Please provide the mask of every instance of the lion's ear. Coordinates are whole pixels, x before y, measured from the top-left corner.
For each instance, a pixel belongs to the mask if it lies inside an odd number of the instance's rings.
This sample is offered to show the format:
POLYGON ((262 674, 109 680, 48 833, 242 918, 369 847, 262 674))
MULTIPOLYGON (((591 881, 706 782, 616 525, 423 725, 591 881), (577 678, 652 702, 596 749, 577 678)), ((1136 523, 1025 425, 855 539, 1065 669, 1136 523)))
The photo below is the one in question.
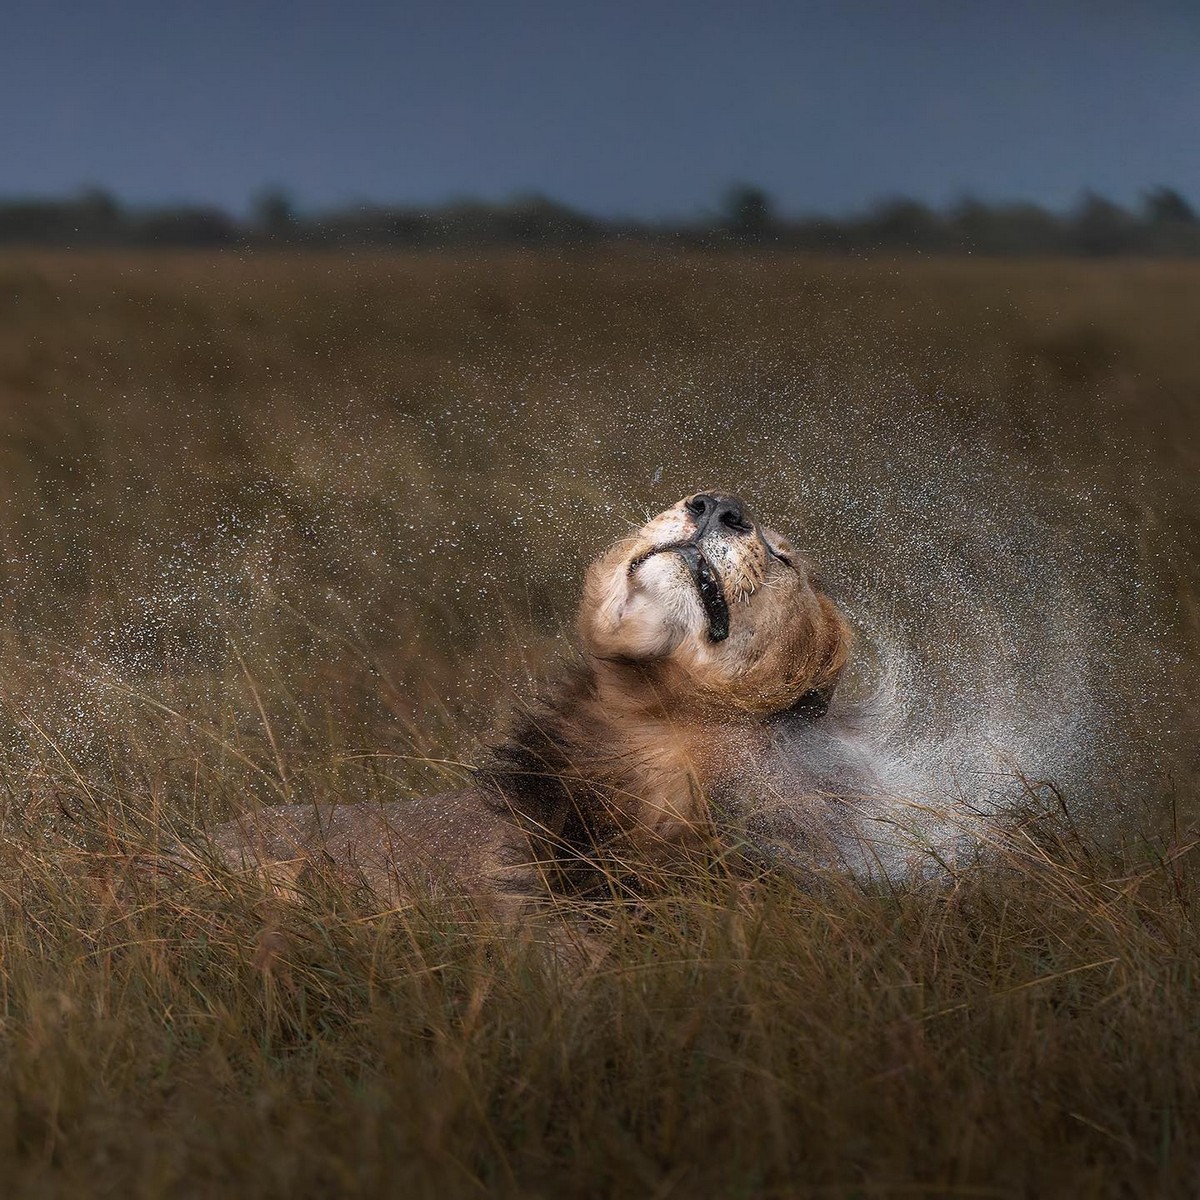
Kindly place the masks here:
POLYGON ((829 688, 826 694, 815 690, 804 693, 796 703, 786 710, 784 715, 792 715, 812 719, 816 719, 825 715, 831 702, 833 688, 829 688))

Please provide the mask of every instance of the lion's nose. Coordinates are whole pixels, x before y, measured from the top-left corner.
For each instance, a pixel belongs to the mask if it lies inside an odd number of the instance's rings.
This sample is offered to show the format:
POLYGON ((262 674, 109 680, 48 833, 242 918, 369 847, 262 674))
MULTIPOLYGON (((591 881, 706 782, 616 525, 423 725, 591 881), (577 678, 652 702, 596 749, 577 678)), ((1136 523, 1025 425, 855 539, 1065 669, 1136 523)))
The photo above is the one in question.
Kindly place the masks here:
POLYGON ((737 497, 704 493, 698 493, 685 502, 686 509, 694 519, 696 527, 696 540, 700 539, 713 528, 722 527, 740 533, 752 532, 753 526, 742 503, 737 497))

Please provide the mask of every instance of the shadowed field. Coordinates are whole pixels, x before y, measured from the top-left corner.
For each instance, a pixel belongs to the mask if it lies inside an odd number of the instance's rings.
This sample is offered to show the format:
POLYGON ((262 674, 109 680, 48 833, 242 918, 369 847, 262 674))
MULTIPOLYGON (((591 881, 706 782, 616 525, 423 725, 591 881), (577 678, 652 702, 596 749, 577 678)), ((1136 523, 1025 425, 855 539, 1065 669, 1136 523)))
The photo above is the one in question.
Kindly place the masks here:
POLYGON ((0 1084, 0 1173, 14 1194, 809 1195, 1192 1195, 1200 1181, 1200 957, 1193 918, 1200 633, 1200 268, 1189 264, 823 260, 619 254, 386 257, 7 254, 0 261, 0 1084), (361 897, 320 893, 283 912, 233 879, 177 884, 135 869, 133 855, 258 802, 407 798, 456 783, 563 648, 582 564, 626 525, 710 482, 738 490, 813 552, 865 624, 882 618, 929 680, 980 679, 955 727, 970 729, 979 695, 1021 716, 1013 771, 1030 770, 1027 830, 1002 861, 947 888, 802 894, 779 880, 689 879, 642 912, 612 911, 612 953, 594 974, 570 978, 530 947, 422 905, 378 917, 361 897))

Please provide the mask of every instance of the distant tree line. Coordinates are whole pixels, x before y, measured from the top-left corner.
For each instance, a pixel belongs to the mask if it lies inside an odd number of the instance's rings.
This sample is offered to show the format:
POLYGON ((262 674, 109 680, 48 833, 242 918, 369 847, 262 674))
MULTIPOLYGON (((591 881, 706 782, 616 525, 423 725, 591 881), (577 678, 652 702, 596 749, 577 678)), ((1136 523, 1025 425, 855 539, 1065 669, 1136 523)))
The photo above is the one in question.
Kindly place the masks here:
POLYGON ((431 209, 373 204, 317 213, 301 213, 282 189, 259 194, 246 218, 213 206, 188 204, 146 209, 124 205, 108 192, 93 188, 67 199, 0 199, 0 243, 90 247, 346 247, 569 246, 625 241, 704 248, 769 247, 845 253, 896 252, 1001 255, 1200 255, 1200 217, 1178 190, 1161 185, 1146 192, 1137 208, 1125 208, 1095 193, 1085 193, 1074 208, 1059 213, 1031 203, 987 203, 970 197, 942 210, 908 198, 896 198, 849 217, 781 216, 764 190, 744 184, 731 189, 715 214, 702 219, 654 222, 602 220, 536 194, 504 203, 458 202, 431 209))

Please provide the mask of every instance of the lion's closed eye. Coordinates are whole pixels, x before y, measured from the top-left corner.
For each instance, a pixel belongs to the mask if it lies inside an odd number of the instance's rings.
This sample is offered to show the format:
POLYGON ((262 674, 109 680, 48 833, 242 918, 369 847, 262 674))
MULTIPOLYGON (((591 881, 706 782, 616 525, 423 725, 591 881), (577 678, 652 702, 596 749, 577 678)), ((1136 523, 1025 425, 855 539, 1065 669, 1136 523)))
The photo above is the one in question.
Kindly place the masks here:
POLYGON ((796 562, 795 554, 790 544, 771 536, 762 535, 761 540, 771 558, 788 567, 794 567, 796 562))

